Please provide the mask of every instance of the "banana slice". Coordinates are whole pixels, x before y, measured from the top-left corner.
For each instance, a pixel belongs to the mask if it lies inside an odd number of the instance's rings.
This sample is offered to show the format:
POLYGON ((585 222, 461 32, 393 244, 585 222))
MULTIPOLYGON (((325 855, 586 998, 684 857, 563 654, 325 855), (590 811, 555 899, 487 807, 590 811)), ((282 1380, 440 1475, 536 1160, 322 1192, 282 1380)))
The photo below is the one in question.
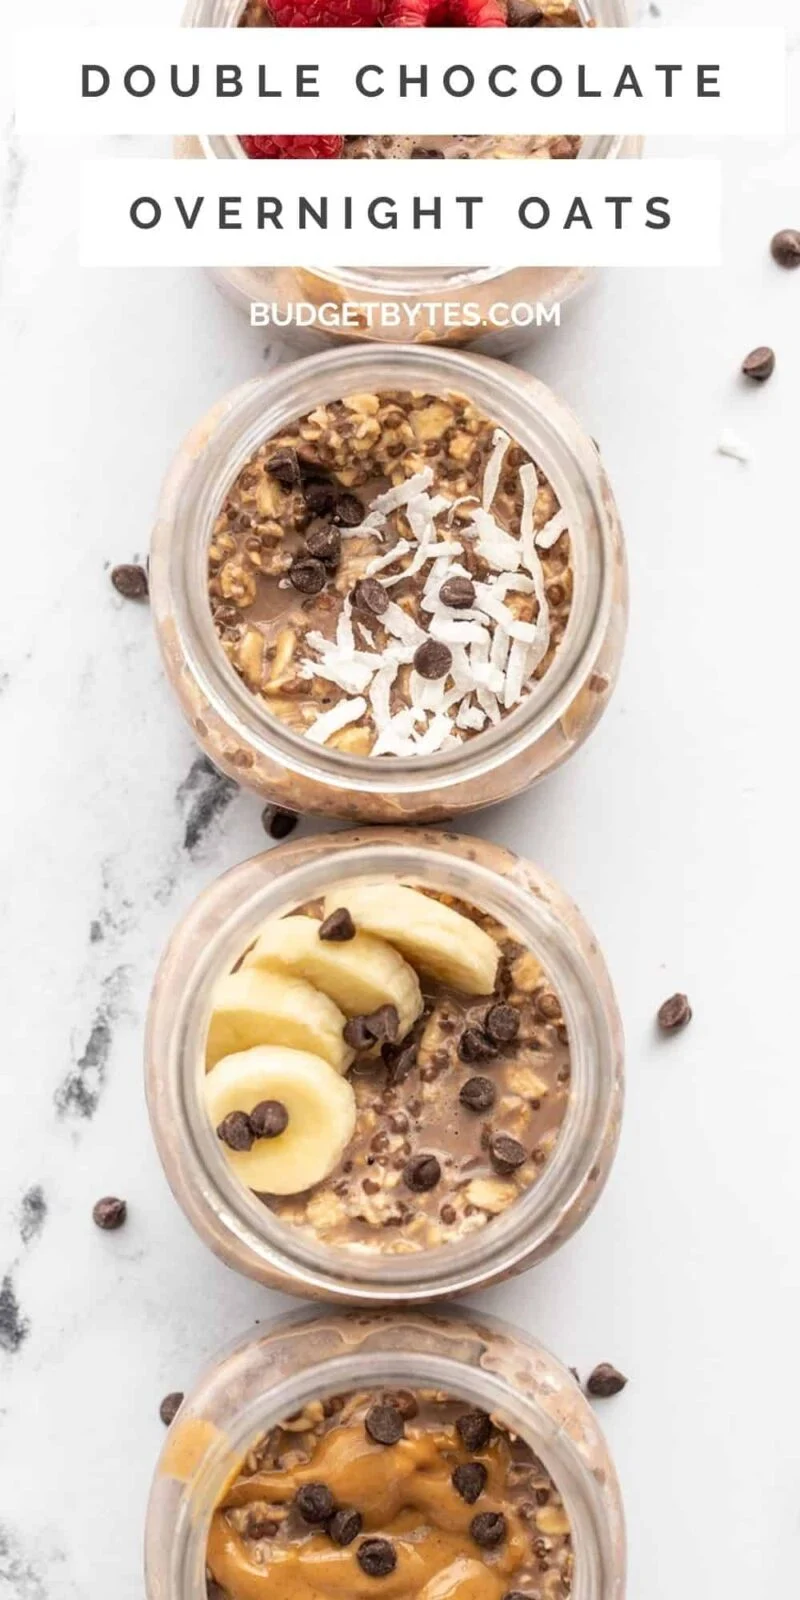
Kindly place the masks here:
POLYGON ((500 951, 494 940, 467 917, 414 889, 393 882, 375 883, 353 883, 339 887, 326 898, 325 915, 336 906, 346 905, 358 930, 388 941, 422 972, 466 994, 488 995, 494 991, 500 951))
POLYGON ((396 1006, 400 1020, 399 1037, 403 1037, 421 1012, 423 1004, 419 982, 415 972, 392 945, 367 933, 357 933, 354 938, 343 942, 327 941, 319 939, 320 923, 310 917, 296 915, 269 920, 263 927, 256 943, 245 957, 244 968, 256 967, 301 976, 328 996, 349 1017, 371 1013, 387 1003, 396 1006))
POLYGON ((259 1193, 287 1195, 301 1192, 322 1181, 336 1166, 354 1133, 356 1114, 355 1099, 351 1084, 318 1055, 281 1046, 263 1045, 222 1058, 204 1078, 205 1107, 215 1130, 234 1110, 249 1114, 262 1100, 280 1101, 288 1114, 288 1125, 277 1137, 256 1139, 248 1151, 222 1146, 235 1173, 247 1187, 259 1193))
POLYGON ((223 1057, 262 1044, 274 1044, 310 1052, 321 1057, 340 1073, 346 1072, 355 1055, 343 1040, 345 1016, 328 996, 303 979, 258 968, 242 968, 222 978, 215 989, 206 1050, 206 1066, 210 1069, 223 1057))

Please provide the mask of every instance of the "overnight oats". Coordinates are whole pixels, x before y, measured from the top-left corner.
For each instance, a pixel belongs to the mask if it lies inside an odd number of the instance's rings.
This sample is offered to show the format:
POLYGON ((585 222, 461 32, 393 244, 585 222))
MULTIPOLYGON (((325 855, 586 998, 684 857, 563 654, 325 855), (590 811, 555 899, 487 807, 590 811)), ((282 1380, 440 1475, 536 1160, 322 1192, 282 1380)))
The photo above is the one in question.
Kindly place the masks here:
POLYGON ((379 1594, 428 1600, 624 1600, 625 1538, 620 1493, 613 1465, 593 1412, 570 1373, 530 1337, 483 1315, 327 1311, 284 1320, 250 1334, 216 1363, 184 1402, 167 1439, 151 1491, 146 1538, 146 1575, 149 1600, 263 1600, 279 1597, 379 1594))
MULTIPOLYGON (((585 995, 558 945, 586 934, 574 911, 549 944, 542 936, 539 897, 560 897, 532 868, 497 850, 455 835, 378 835, 374 843, 357 834, 293 844, 235 870, 211 894, 211 921, 205 896, 178 931, 164 959, 152 1002, 149 1035, 151 1113, 168 1174, 193 1221, 208 1230, 195 1193, 175 1185, 174 1129, 167 1125, 170 1063, 189 1080, 206 1163, 258 1237, 241 1255, 233 1238, 222 1249, 247 1271, 274 1281, 272 1241, 279 1243, 283 1278, 323 1260, 325 1288, 362 1279, 367 1294, 417 1282, 421 1296, 432 1273, 438 1294, 462 1253, 480 1261, 480 1279, 503 1271, 504 1241, 515 1236, 514 1265, 529 1257, 532 1242, 525 1214, 547 1213, 573 1191, 559 1222, 558 1239, 570 1233, 597 1196, 616 1140, 621 1040, 610 987, 594 950, 580 985, 602 984, 591 1049, 605 1051, 607 1059, 586 1061, 585 995), (263 878, 274 873, 275 908, 260 917, 263 878), (201 1059, 192 1059, 181 1014, 188 1004, 201 1059), (232 903, 241 931, 232 944, 222 906, 232 903), (592 1158, 575 1135, 581 1122, 599 1143, 592 1158), (226 955, 213 954, 224 929, 226 955)), ((548 1215, 537 1250, 553 1248, 548 1215)))
MULTIPOLYGON (((397 365, 391 385, 380 353, 353 352, 296 364, 314 403, 290 405, 281 375, 231 396, 230 413, 242 420, 226 456, 216 508, 204 469, 226 420, 218 408, 200 455, 189 440, 178 493, 194 478, 206 518, 203 594, 175 595, 177 550, 179 508, 175 501, 155 532, 150 582, 167 663, 214 764, 289 807, 385 821, 400 812, 427 818, 498 799, 547 771, 590 731, 611 693, 624 628, 625 574, 614 504, 594 447, 541 385, 512 370, 441 352, 397 365), (176 639, 177 597, 204 611, 200 626, 211 669, 230 703, 222 730, 212 714, 214 696, 199 692, 198 649, 176 639), (491 753, 511 746, 561 700, 559 724, 530 741, 520 762, 491 753), (551 421, 571 433, 572 461, 552 434, 551 421), (483 777, 468 781, 473 759, 483 777)), ((193 581, 200 550, 200 527, 185 495, 191 555, 193 581)))
MULTIPOLYGON (((505 355, 534 338, 538 325, 591 276, 587 267, 532 266, 352 268, 274 267, 262 262, 251 267, 220 267, 211 274, 225 293, 248 314, 253 303, 265 304, 282 337, 311 348, 338 341, 473 345, 490 354, 505 355), (311 308, 311 317, 299 323, 297 307, 311 308)), ((641 139, 617 136, 578 137, 567 132, 489 136, 454 133, 446 136, 350 135, 335 133, 325 137, 249 135, 200 135, 178 139, 175 153, 187 158, 231 159, 311 157, 354 159, 614 159, 641 155, 641 139)), ((582 26, 625 27, 631 23, 626 0, 468 0, 388 0, 361 0, 356 8, 344 0, 347 15, 336 15, 338 0, 314 7, 314 22, 322 26, 350 26, 357 15, 361 26, 457 25, 544 29, 582 26)), ((190 0, 182 20, 188 27, 300 26, 295 0, 278 0, 271 6, 250 0, 190 0)))

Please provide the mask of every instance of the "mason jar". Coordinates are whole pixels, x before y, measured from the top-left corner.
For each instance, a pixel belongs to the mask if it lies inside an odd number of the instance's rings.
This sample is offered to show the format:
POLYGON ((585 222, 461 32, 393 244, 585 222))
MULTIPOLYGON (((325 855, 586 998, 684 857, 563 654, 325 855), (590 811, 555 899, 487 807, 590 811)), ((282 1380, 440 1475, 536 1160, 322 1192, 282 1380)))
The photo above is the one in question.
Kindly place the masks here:
MULTIPOLYGON (((211 275, 228 298, 249 314, 253 302, 264 302, 278 310, 281 341, 311 349, 335 342, 400 342, 409 337, 409 312, 422 302, 434 309, 414 329, 413 340, 460 346, 474 345, 487 354, 506 355, 530 342, 537 332, 539 307, 542 320, 547 320, 555 307, 573 295, 593 274, 585 267, 504 266, 432 268, 272 267, 264 266, 213 268, 211 275), (536 307, 537 317, 524 325, 499 326, 492 308, 526 306, 536 307), (339 315, 339 321, 301 327, 291 320, 291 310, 299 303, 311 304, 322 317, 339 315), (384 319, 386 306, 400 307, 396 325, 384 319), (475 307, 467 326, 462 315, 464 306, 475 307), (347 306, 354 307, 353 320, 340 314, 347 306)), ((238 27, 248 0, 189 0, 183 15, 184 27, 238 27)), ((177 139, 176 155, 193 159, 248 159, 237 136, 196 135, 177 139)), ((628 135, 585 136, 577 159, 608 160, 642 155, 642 140, 628 135)), ((601 27, 626 27, 632 22, 627 0, 577 0, 584 21, 601 27)))
POLYGON ((173 461, 163 486, 150 555, 151 609, 168 678, 197 740, 215 766, 273 803, 309 814, 327 814, 353 822, 433 821, 509 798, 559 766, 587 738, 608 703, 618 675, 627 621, 627 572, 622 531, 613 492, 597 449, 565 404, 533 376, 491 359, 436 348, 352 346, 302 360, 244 384, 221 399, 192 430, 173 461), (357 756, 312 742, 270 713, 264 700, 245 687, 221 646, 213 624, 208 594, 208 549, 215 521, 232 483, 260 445, 316 406, 354 391, 415 390, 462 393, 524 448, 545 473, 567 515, 574 586, 568 625, 549 669, 518 706, 497 725, 437 754, 402 757, 357 756))
POLYGON ((213 1511, 254 1443, 281 1420, 298 1415, 308 1404, 353 1390, 434 1388, 489 1413, 529 1445, 550 1474, 569 1518, 574 1559, 571 1600, 624 1600, 626 1568, 624 1516, 620 1488, 609 1450, 592 1410, 570 1372, 528 1334, 473 1309, 461 1313, 384 1310, 330 1311, 284 1317, 245 1335, 218 1357, 185 1399, 162 1450, 150 1493, 145 1540, 145 1583, 147 1600, 206 1600, 205 1548, 213 1511))
POLYGON ((530 1267, 560 1247, 590 1214, 605 1184, 616 1151, 623 1101, 623 1033, 611 981, 595 939, 572 901, 539 868, 496 845, 435 830, 377 830, 291 840, 228 871, 201 894, 179 923, 163 955, 153 986, 146 1029, 146 1090, 153 1134, 170 1188, 201 1239, 231 1267, 271 1287, 297 1294, 370 1303, 408 1303, 467 1293, 530 1267), (381 1231, 370 1250, 322 1243, 309 1229, 285 1223, 234 1174, 205 1109, 203 1094, 206 1040, 215 986, 239 961, 265 921, 314 902, 339 883, 392 881, 453 896, 492 918, 537 959, 560 1002, 570 1053, 569 1095, 556 1145, 537 1178, 479 1231, 403 1255, 381 1248, 381 1231))

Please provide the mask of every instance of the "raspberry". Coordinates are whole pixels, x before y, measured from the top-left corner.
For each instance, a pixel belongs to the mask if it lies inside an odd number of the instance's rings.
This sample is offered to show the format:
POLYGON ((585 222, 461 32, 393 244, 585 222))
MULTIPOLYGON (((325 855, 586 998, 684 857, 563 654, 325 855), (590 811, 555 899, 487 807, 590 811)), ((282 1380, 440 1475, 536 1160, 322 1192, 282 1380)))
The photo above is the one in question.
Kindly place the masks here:
POLYGON ((431 0, 387 0, 383 26, 392 28, 423 27, 429 24, 430 18, 430 6, 431 0))
POLYGON ((428 25, 466 26, 472 28, 495 27, 505 27, 507 23, 506 7, 501 0, 446 0, 446 5, 436 7, 437 13, 443 10, 445 14, 441 21, 434 23, 432 14, 428 25))
POLYGON ((381 25, 384 9, 383 0, 273 0, 270 9, 275 25, 281 27, 375 27, 381 25))
POLYGON ((335 159, 341 155, 343 144, 342 136, 304 135, 242 135, 240 141, 246 155, 252 159, 335 159))

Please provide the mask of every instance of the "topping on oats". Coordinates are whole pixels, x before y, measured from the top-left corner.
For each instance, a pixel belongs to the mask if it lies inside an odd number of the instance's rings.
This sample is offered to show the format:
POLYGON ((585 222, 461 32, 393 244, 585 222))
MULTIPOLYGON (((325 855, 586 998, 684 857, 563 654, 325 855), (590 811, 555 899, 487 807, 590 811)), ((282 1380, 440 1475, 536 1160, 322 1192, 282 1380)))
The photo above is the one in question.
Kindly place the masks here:
POLYGON ((203 1084, 208 1115, 226 1149, 231 1164, 239 1179, 256 1192, 292 1195, 322 1181, 336 1167, 354 1132, 356 1115, 352 1085, 320 1057, 306 1051, 263 1045, 222 1058, 207 1074, 203 1084), (265 1103, 280 1105, 282 1116, 265 1110, 265 1103), (248 1124, 249 1138, 244 1136, 244 1122, 248 1124))
POLYGON ((393 391, 352 395, 322 405, 265 443, 239 475, 217 520, 209 552, 209 591, 216 630, 233 667, 268 709, 312 741, 347 754, 407 757, 453 748, 503 719, 526 699, 550 667, 570 619, 573 586, 569 529, 553 487, 521 446, 462 395, 393 391))

